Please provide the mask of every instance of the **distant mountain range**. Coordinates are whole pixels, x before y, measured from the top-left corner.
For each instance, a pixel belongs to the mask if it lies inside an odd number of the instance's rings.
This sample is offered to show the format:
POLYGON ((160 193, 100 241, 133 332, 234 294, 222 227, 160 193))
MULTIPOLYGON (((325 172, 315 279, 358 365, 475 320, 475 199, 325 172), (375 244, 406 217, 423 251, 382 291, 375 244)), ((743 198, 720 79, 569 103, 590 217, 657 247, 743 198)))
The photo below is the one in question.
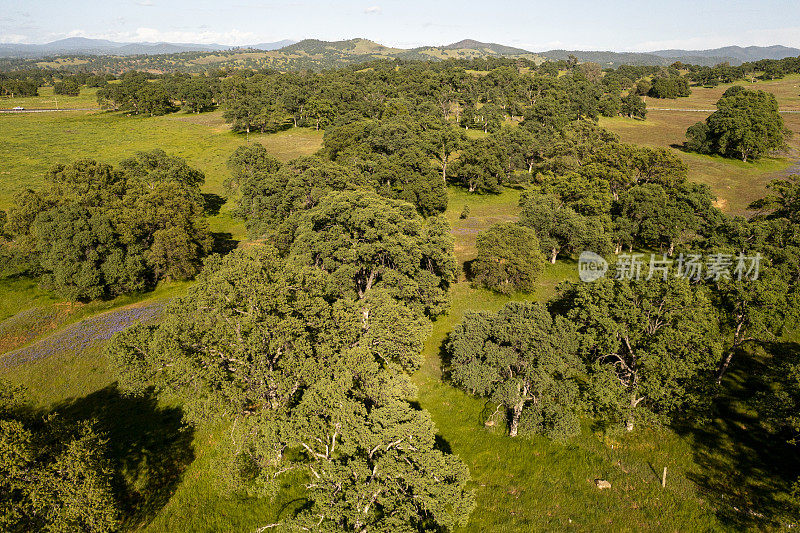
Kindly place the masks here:
POLYGON ((590 61, 610 66, 623 64, 642 65, 668 65, 678 61, 689 64, 695 64, 711 66, 725 62, 735 66, 746 62, 764 59, 780 59, 800 56, 800 49, 775 45, 766 47, 751 46, 747 47, 731 46, 705 50, 688 50, 676 49, 647 52, 576 51, 554 50, 539 53, 543 56, 553 60, 566 59, 570 55, 574 55, 581 61, 590 61))
MULTIPOLYGON (((230 50, 238 47, 216 44, 179 43, 117 42, 107 40, 72 37, 44 44, 16 44, 0 43, 0 57, 35 58, 62 55, 146 55, 171 54, 185 52, 208 52, 230 50)), ((261 43, 244 47, 268 51, 278 49, 294 43, 291 39, 269 43, 261 43)))
POLYGON ((0 57, 36 60, 40 58, 65 55, 126 57, 140 56, 133 62, 122 59, 118 62, 120 70, 131 64, 137 68, 163 69, 166 63, 156 56, 194 52, 191 56, 176 59, 172 64, 179 70, 194 70, 224 66, 234 60, 236 64, 256 68, 270 67, 287 70, 332 68, 377 59, 434 60, 453 58, 497 57, 526 58, 539 61, 566 59, 572 54, 582 61, 593 61, 607 68, 623 64, 644 65, 668 65, 676 61, 711 66, 725 61, 734 66, 749 61, 800 56, 800 49, 781 46, 757 47, 743 47, 733 46, 708 50, 661 50, 650 52, 631 52, 552 50, 544 52, 532 52, 522 49, 494 43, 485 43, 473 40, 464 40, 444 46, 425 46, 409 49, 388 47, 366 39, 354 39, 332 42, 310 39, 297 42, 289 40, 236 47, 216 44, 176 43, 124 43, 97 39, 69 38, 45 44, 0 44, 0 57))

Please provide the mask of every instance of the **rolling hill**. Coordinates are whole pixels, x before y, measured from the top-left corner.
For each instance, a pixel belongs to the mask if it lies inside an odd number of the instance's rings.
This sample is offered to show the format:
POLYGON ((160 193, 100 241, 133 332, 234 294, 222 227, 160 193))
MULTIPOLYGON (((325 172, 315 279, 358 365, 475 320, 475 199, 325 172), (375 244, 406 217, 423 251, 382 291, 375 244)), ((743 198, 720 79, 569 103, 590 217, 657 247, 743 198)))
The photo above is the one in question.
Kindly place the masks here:
POLYGON ((622 64, 643 65, 668 65, 676 61, 711 66, 724 62, 735 65, 760 59, 777 59, 800 55, 800 49, 782 46, 744 47, 733 46, 707 50, 662 50, 647 52, 553 50, 535 53, 524 49, 467 39, 443 46, 424 46, 411 49, 394 48, 361 38, 338 41, 307 39, 297 42, 288 40, 235 47, 215 44, 177 43, 120 43, 111 41, 81 38, 70 38, 41 45, 17 44, 0 44, 0 57, 13 58, 18 62, 27 60, 29 65, 69 67, 71 63, 79 63, 85 67, 118 72, 132 69, 149 70, 155 72, 177 71, 196 72, 218 67, 269 68, 281 70, 316 70, 341 67, 378 59, 424 60, 466 59, 490 57, 524 58, 534 61, 565 60, 572 54, 582 61, 596 62, 605 67, 614 67, 622 64))
POLYGON ((732 46, 708 50, 660 50, 651 52, 651 54, 667 58, 676 57, 719 58, 733 59, 737 62, 757 61, 763 59, 780 59, 788 57, 795 57, 800 55, 800 49, 777 45, 765 47, 753 46, 746 47, 732 46))

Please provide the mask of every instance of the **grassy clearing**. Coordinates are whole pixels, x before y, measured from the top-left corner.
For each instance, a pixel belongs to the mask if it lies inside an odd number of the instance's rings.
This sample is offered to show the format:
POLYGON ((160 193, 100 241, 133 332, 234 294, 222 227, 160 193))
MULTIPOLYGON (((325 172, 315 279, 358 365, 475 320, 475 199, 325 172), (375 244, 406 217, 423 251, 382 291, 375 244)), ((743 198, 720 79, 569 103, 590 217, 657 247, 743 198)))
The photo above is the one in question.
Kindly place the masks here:
POLYGON ((784 110, 800 110, 800 74, 792 74, 778 80, 760 81, 753 83, 744 79, 733 84, 721 84, 714 88, 700 87, 692 87, 692 94, 688 97, 673 99, 664 99, 646 98, 647 108, 671 108, 694 109, 715 109, 715 105, 726 89, 734 85, 740 85, 752 90, 762 90, 773 93, 778 100, 780 108, 784 110))
MULTIPOLYGON (((622 141, 649 146, 667 148, 677 154, 689 167, 689 176, 692 180, 709 185, 718 198, 718 206, 730 214, 746 214, 749 203, 763 196, 766 184, 793 164, 800 150, 800 116, 796 114, 783 114, 787 128, 793 133, 789 140, 790 152, 780 157, 769 157, 747 163, 732 159, 683 152, 679 149, 685 139, 686 129, 695 123, 704 120, 710 112, 658 110, 652 108, 679 109, 714 109, 717 101, 731 84, 726 84, 713 88, 693 87, 690 97, 674 99, 646 99, 649 110, 646 121, 621 118, 602 118, 600 124, 619 135, 622 141)), ((761 89, 775 94, 781 109, 792 110, 800 109, 800 75, 792 75, 780 80, 752 83, 744 81, 736 83, 751 89, 761 89)))
POLYGON ((519 212, 519 200, 522 190, 504 189, 499 195, 487 194, 472 194, 458 187, 450 186, 448 192, 448 208, 445 214, 453 228, 453 232, 456 238, 455 249, 456 258, 460 264, 475 258, 476 254, 475 245, 477 234, 494 224, 516 220, 519 212), (465 205, 469 207, 470 212, 468 218, 460 220, 459 216, 465 205))
MULTIPOLYGON (((117 163, 137 151, 161 148, 170 154, 185 158, 189 164, 203 171, 206 176, 205 192, 223 194, 222 184, 229 174, 226 165, 227 158, 238 147, 248 141, 244 135, 233 134, 223 122, 220 111, 196 115, 180 113, 158 117, 128 117, 118 113, 93 113, 76 111, 63 113, 5 114, 0 116, 0 128, 3 132, 3 138, 0 142, 0 156, 4 163, 0 176, 0 208, 7 207, 16 192, 24 188, 42 187, 47 169, 53 164, 70 162, 79 157, 88 157, 111 163, 117 163)), ((303 127, 272 135, 250 134, 249 142, 262 142, 271 153, 283 160, 313 153, 321 147, 322 133, 303 127)))
MULTIPOLYGON (((645 121, 633 120, 619 117, 601 119, 600 125, 619 135, 622 141, 642 145, 667 148, 683 160, 689 166, 689 178, 694 181, 707 184, 718 198, 718 207, 731 214, 746 214, 749 203, 764 196, 766 191, 765 186, 770 180, 793 165, 795 157, 793 152, 786 157, 767 157, 747 163, 734 159, 685 152, 679 149, 685 139, 686 129, 693 124, 704 119, 708 115, 703 113, 672 111, 651 111, 645 121)), ((792 144, 800 137, 800 117, 792 115, 784 116, 787 127, 794 132, 792 144)))
POLYGON ((58 334, 63 328, 82 320, 106 312, 130 306, 167 299, 179 295, 189 286, 188 282, 161 283, 154 291, 120 296, 110 300, 101 300, 85 303, 66 301, 54 294, 40 288, 35 280, 24 278, 2 278, 0 282, 0 363, 4 354, 51 335, 58 334))
POLYGON ((11 109, 18 106, 28 109, 65 109, 88 108, 99 108, 96 96, 97 88, 81 88, 79 96, 73 96, 55 95, 52 86, 46 86, 40 87, 38 91, 39 95, 35 97, 0 97, 0 109, 11 109))
POLYGON ((27 278, 3 278, 0 282, 0 322, 18 313, 34 307, 47 306, 57 303, 61 300, 51 293, 40 289, 37 281, 27 278))

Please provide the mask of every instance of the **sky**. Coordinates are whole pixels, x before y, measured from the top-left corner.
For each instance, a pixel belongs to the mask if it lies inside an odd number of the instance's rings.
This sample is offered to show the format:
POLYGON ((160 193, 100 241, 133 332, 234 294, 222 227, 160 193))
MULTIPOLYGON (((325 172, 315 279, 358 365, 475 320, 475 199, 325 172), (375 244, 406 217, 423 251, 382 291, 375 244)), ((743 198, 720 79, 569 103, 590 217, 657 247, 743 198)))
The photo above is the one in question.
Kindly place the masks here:
POLYGON ((239 45, 309 38, 336 40, 364 37, 388 46, 407 48, 424 45, 444 45, 467 38, 519 47, 535 52, 558 48, 585 50, 643 51, 671 48, 704 49, 732 45, 782 45, 800 47, 800 0, 637 0, 461 1, 439 0, 366 0, 362 1, 258 0, 0 0, 0 43, 43 43, 67 37, 87 37, 129 42, 182 42, 239 45))

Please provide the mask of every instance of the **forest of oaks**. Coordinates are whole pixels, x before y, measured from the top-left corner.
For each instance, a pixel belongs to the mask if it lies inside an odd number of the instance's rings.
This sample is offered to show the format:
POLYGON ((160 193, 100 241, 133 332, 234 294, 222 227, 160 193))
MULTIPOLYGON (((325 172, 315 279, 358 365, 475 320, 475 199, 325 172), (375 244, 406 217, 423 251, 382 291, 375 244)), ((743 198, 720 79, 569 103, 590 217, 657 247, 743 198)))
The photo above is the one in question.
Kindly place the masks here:
MULTIPOLYGON (((786 152, 789 134, 775 96, 755 83, 800 74, 800 58, 710 67, 687 65, 602 67, 572 59, 538 64, 527 60, 376 61, 322 72, 223 69, 202 74, 109 73, 38 69, 0 72, 0 94, 34 97, 45 84, 67 99, 92 88, 102 109, 133 122, 172 113, 197 115, 218 110, 241 142, 226 160, 225 199, 248 233, 239 246, 219 247, 208 220, 204 173, 165 150, 133 150, 119 164, 80 156, 50 168, 43 187, 23 189, 0 215, 0 268, 5 279, 33 279, 45 290, 82 304, 152 291, 162 283, 192 280, 183 294, 170 300, 160 319, 116 332, 103 351, 120 390, 129 397, 153 396, 180 409, 184 427, 225 427, 226 445, 212 466, 221 487, 269 499, 294 486, 304 503, 258 531, 450 531, 467 525, 476 502, 469 465, 440 439, 430 413, 418 405, 415 375, 424 364, 423 345, 437 322, 451 312, 453 287, 460 282, 514 299, 495 311, 467 311, 441 346, 441 380, 489 404, 477 430, 501 427, 508 439, 545 438, 565 448, 591 425, 615 436, 709 421, 729 372, 768 344, 776 354, 757 376, 769 386, 748 404, 777 446, 789 446, 800 430, 800 352, 788 338, 800 321, 800 174, 774 178, 744 218, 723 212, 709 186, 690 180, 688 165, 674 150, 627 143, 598 123, 600 116, 640 122, 648 117, 646 100, 688 98, 694 88, 749 81, 726 89, 707 118, 688 128, 681 150, 745 164, 786 152), (491 225, 476 236, 476 258, 459 264, 446 211, 452 188, 477 199, 519 189, 519 217, 491 225), (587 249, 610 262, 607 277, 593 282, 563 281, 547 301, 531 298, 545 269, 558 262, 572 264, 587 249), (320 151, 283 161, 249 137, 297 128, 324 131, 320 151), (686 266, 699 256, 713 258, 717 267, 684 276, 631 276, 630 261, 637 252, 686 266)), ((91 421, 29 409, 24 388, 9 382, 0 390, 0 530, 109 531, 129 528, 135 503, 126 498, 119 473, 107 456, 108 436, 91 421)), ((780 505, 761 512, 764 527, 783 529, 800 520, 800 470, 792 462, 780 505)))

